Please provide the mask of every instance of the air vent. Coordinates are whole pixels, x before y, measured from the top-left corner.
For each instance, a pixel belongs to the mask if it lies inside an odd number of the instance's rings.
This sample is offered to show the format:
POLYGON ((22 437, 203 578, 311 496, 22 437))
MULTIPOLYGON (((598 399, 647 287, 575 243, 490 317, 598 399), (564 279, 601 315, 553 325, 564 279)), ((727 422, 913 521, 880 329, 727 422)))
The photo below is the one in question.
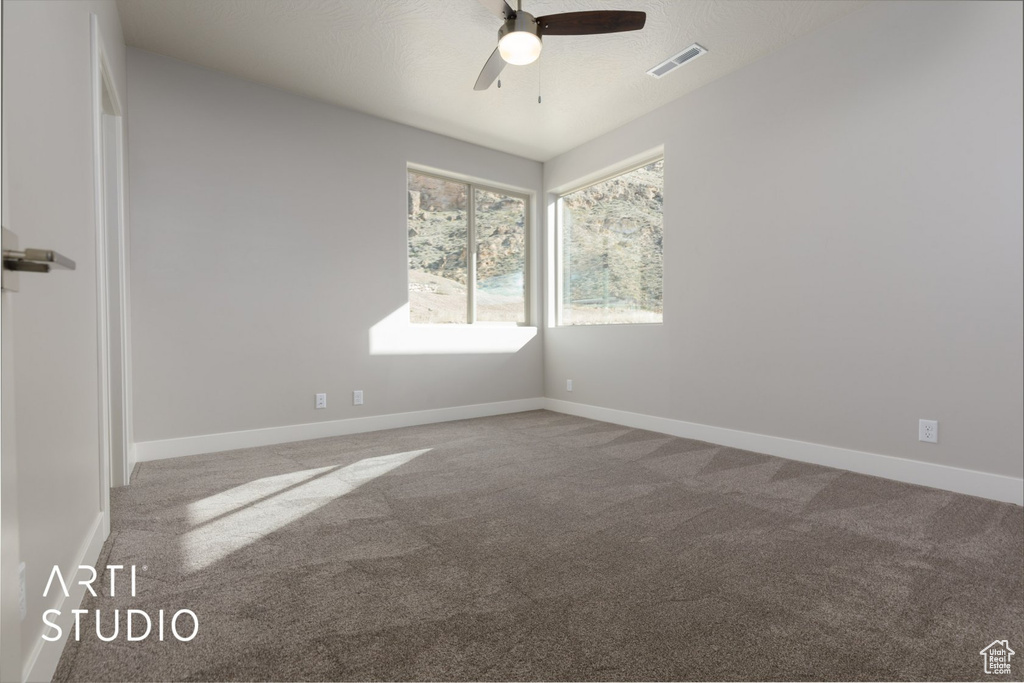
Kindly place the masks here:
POLYGON ((706 49, 695 43, 684 50, 647 71, 648 74, 656 78, 660 78, 678 67, 699 57, 707 53, 706 49))

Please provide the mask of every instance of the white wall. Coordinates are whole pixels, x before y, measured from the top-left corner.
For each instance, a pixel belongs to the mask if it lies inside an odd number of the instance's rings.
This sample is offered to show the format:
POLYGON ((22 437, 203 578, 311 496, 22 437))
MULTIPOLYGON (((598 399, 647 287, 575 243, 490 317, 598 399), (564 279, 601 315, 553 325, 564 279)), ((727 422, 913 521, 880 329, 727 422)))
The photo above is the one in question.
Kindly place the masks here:
POLYGON ((545 187, 550 191, 657 145, 665 145, 665 325, 549 329, 545 336, 546 395, 557 399, 1019 477, 1024 473, 1022 414, 1022 130, 1021 3, 887 2, 870 6, 758 62, 545 164, 545 187), (917 442, 918 418, 940 420, 940 444, 917 442), (574 393, 565 392, 565 378, 574 379, 574 393))
POLYGON ((321 103, 135 49, 129 49, 132 303, 135 439, 140 442, 542 396, 541 336, 537 336, 516 352, 455 354, 370 354, 369 330, 407 302, 406 164, 410 162, 540 192, 541 164, 321 103), (314 410, 316 392, 328 392, 328 409, 314 410), (352 407, 351 390, 364 390, 366 405, 352 407))
POLYGON ((57 604, 59 590, 42 599, 45 582, 55 564, 69 576, 100 515, 99 416, 96 242, 93 175, 93 133, 90 13, 98 15, 117 89, 125 96, 125 54, 120 24, 114 1, 3 2, 3 119, 8 179, 10 228, 19 235, 21 247, 53 248, 76 261, 77 270, 43 275, 23 274, 14 309, 14 336, 17 464, 21 560, 26 563, 28 616, 22 624, 22 654, 26 662, 40 650, 43 611, 57 604))

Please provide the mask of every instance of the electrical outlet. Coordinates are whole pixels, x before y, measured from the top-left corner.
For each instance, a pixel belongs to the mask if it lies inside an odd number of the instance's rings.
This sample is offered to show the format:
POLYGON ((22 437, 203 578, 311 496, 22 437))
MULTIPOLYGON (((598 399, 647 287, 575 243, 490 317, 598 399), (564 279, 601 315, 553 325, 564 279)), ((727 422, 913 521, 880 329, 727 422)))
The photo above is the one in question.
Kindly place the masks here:
POLYGON ((927 420, 921 419, 919 422, 919 441, 933 443, 938 443, 938 422, 933 420, 927 420))
POLYGON ((566 382, 566 389, 569 393, 573 391, 573 380, 571 379, 567 379, 566 382))
POLYGON ((363 405, 364 400, 363 399, 363 390, 353 390, 353 405, 360 406, 358 405, 363 405))
POLYGON ((327 407, 327 393, 316 393, 316 398, 315 409, 323 409, 327 407))

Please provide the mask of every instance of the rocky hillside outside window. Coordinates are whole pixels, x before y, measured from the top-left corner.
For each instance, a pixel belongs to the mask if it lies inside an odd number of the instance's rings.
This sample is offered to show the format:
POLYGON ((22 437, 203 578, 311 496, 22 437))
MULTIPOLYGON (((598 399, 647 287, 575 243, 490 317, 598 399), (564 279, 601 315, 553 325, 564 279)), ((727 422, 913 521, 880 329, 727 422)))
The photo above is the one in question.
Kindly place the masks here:
POLYGON ((560 196, 558 204, 560 239, 559 324, 566 325, 662 323, 663 289, 663 158, 560 196))
POLYGON ((428 173, 410 170, 408 174, 408 240, 410 321, 418 324, 527 323, 526 269, 528 197, 428 173))

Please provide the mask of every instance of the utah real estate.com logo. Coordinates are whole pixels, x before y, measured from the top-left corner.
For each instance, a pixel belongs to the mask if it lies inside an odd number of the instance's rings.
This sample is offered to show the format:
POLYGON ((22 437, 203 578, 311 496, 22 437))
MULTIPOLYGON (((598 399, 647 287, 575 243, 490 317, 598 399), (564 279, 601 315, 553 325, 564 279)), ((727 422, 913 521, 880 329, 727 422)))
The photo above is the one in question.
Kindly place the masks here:
POLYGON ((1011 674, 1011 664, 1010 659, 1016 653, 1010 648, 1007 639, 994 641, 979 652, 984 659, 984 674, 1011 674))

